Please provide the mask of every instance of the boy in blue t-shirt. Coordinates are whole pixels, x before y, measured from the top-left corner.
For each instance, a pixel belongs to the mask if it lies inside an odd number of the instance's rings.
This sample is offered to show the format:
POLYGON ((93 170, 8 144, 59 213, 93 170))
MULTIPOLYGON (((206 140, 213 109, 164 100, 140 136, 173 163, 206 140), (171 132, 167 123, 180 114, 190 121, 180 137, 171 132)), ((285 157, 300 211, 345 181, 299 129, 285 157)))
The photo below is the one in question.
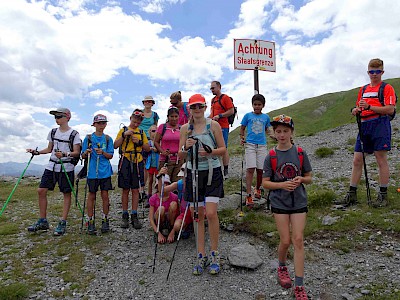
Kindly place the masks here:
POLYGON ((88 166, 87 183, 89 190, 87 202, 87 211, 89 219, 88 226, 88 234, 96 234, 96 229, 94 219, 93 217, 95 208, 94 204, 96 199, 96 193, 100 187, 103 206, 103 215, 101 232, 105 233, 109 231, 109 221, 108 217, 109 209, 109 200, 108 191, 112 189, 111 178, 113 171, 110 161, 113 157, 114 152, 113 141, 109 136, 102 133, 107 125, 107 117, 101 114, 94 116, 93 125, 96 128, 95 132, 86 136, 83 143, 82 152, 82 158, 88 158, 88 166))
POLYGON ((246 198, 246 205, 252 207, 254 204, 251 192, 251 186, 255 169, 257 169, 257 182, 254 194, 255 198, 261 198, 261 193, 260 188, 262 181, 263 166, 265 158, 267 154, 267 147, 266 149, 267 139, 265 133, 269 133, 271 136, 272 132, 269 130, 270 124, 270 119, 268 115, 261 112, 265 105, 265 98, 262 94, 257 94, 252 97, 253 112, 246 113, 241 122, 240 134, 241 144, 245 146, 246 176, 246 190, 248 195, 246 198), (245 139, 245 131, 247 128, 247 135, 245 139))

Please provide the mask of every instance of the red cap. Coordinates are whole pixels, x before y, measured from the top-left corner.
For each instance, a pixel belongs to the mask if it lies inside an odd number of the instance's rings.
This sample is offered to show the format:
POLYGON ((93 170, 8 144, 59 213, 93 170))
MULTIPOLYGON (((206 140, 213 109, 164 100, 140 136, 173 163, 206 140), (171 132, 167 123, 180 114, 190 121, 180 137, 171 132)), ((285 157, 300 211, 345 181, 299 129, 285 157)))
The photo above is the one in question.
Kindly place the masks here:
POLYGON ((203 95, 199 94, 196 94, 192 95, 189 99, 189 106, 193 104, 197 104, 198 103, 202 104, 206 104, 206 101, 203 95))

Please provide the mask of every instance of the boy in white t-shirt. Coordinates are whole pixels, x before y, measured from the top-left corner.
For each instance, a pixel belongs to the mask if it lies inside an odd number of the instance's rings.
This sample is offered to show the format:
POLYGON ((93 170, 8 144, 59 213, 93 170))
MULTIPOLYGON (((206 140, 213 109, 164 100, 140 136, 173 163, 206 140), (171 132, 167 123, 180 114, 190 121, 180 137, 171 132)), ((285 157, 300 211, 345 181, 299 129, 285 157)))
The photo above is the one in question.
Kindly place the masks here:
POLYGON ((56 123, 60 126, 51 130, 48 135, 47 139, 49 142, 47 147, 41 150, 27 149, 26 151, 35 155, 51 153, 50 159, 42 176, 40 185, 38 189, 40 218, 36 223, 28 227, 28 231, 32 232, 41 231, 46 231, 50 228, 46 217, 47 209, 47 190, 53 190, 57 182, 60 190, 64 196, 64 203, 62 216, 53 235, 63 235, 66 231, 66 222, 71 203, 71 187, 66 176, 66 173, 71 183, 74 182, 74 169, 77 159, 79 161, 81 140, 78 132, 69 127, 68 123, 71 118, 71 113, 69 109, 65 108, 60 108, 49 112, 54 115, 56 123), (65 172, 62 167, 64 164, 65 172))

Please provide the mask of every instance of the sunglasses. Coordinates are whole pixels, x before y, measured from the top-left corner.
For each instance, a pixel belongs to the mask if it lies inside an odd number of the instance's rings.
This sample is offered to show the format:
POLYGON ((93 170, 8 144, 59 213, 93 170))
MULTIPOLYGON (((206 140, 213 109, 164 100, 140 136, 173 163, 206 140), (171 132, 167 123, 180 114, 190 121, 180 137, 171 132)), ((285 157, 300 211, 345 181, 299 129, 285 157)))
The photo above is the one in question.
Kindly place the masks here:
POLYGON ((134 111, 132 114, 132 116, 135 116, 143 118, 144 117, 144 113, 140 111, 134 111))
POLYGON ((210 90, 214 90, 215 88, 216 87, 211 87, 210 90))
POLYGON ((60 119, 66 116, 64 115, 55 115, 54 118, 56 119, 60 119))
POLYGON ((153 100, 143 100, 145 101, 141 101, 144 103, 153 103, 153 100))
POLYGON ((156 130, 151 130, 151 132, 156 132, 156 130))
POLYGON ((378 75, 382 73, 384 71, 382 70, 369 70, 368 73, 372 75, 373 74, 377 74, 378 75))
POLYGON ((198 108, 199 109, 205 108, 206 105, 204 104, 192 104, 191 106, 190 104, 190 109, 194 110, 194 109, 198 108))
POLYGON ((280 115, 279 116, 273 117, 273 122, 276 122, 288 125, 292 127, 293 127, 293 121, 291 117, 290 116, 280 115))

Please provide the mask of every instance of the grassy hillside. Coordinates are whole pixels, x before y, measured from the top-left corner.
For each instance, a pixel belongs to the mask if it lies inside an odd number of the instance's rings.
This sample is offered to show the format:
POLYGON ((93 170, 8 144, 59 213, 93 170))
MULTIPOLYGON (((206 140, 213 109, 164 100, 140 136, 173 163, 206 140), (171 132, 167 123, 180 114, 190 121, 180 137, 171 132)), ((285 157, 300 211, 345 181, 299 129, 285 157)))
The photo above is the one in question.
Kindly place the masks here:
MULTIPOLYGON (((350 110, 355 104, 359 87, 350 90, 326 94, 319 96, 302 100, 290 106, 268 112, 268 114, 271 118, 276 115, 283 114, 290 115, 295 120, 296 136, 307 135, 311 135, 317 132, 340 126, 351 122, 355 122, 355 118, 352 118, 350 114, 350 110)), ((239 128, 237 128, 230 133, 229 142, 230 146, 238 145, 239 141, 239 128)), ((386 82, 392 85, 399 95, 400 91, 400 78, 396 78, 394 79, 387 79, 386 82)))

